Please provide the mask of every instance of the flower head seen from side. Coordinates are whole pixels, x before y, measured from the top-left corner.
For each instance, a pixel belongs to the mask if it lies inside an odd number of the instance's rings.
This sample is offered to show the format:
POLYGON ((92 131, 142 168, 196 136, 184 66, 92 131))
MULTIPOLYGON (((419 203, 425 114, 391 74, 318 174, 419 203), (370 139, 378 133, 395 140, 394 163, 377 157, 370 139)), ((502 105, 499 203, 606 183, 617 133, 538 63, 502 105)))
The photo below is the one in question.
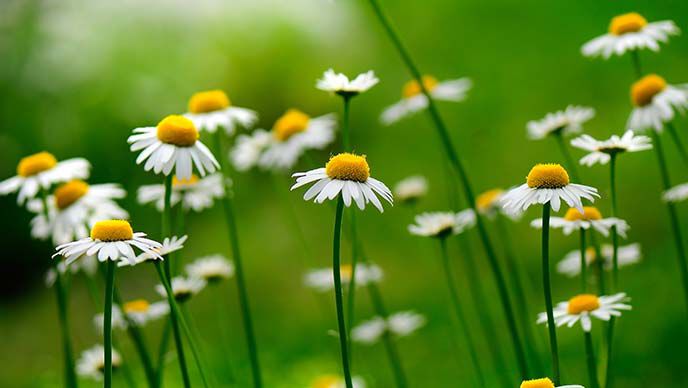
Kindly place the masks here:
POLYGON ((393 193, 398 202, 405 204, 414 204, 428 193, 428 185, 427 180, 425 177, 418 175, 414 175, 403 179, 396 184, 393 188, 393 193))
MULTIPOLYGON (((422 92, 421 85, 414 79, 406 83, 402 89, 402 99, 384 110, 380 118, 381 122, 386 125, 394 124, 403 118, 422 110, 428 106, 428 100, 422 92)), ((472 86, 471 80, 467 78, 454 79, 442 81, 438 81, 435 77, 425 74, 422 78, 422 84, 425 90, 430 94, 433 99, 455 102, 463 101, 466 97, 468 91, 472 86)))
POLYGON ((98 262, 96 256, 84 256, 82 259, 72 263, 67 267, 65 260, 60 260, 55 267, 51 268, 46 272, 45 279, 45 283, 47 287, 52 287, 57 279, 57 272, 64 275, 68 270, 73 275, 82 272, 87 276, 93 277, 98 270, 98 262))
POLYGON ((427 320, 424 316, 413 311, 404 311, 395 313, 384 319, 383 317, 377 316, 369 320, 363 322, 353 328, 351 335, 352 340, 362 344, 371 345, 378 342, 383 335, 388 332, 393 335, 399 337, 407 336, 413 333, 426 324, 427 320))
POLYGON ((151 303, 144 299, 136 299, 124 303, 120 308, 131 322, 138 326, 143 326, 150 321, 156 320, 168 315, 170 311, 170 307, 167 301, 160 301, 151 303))
POLYGON ((684 113, 688 106, 688 84, 672 85, 667 83, 665 79, 655 74, 648 74, 632 84, 630 92, 631 101, 633 108, 627 123, 627 128, 637 132, 641 132, 651 128, 660 133, 665 123, 673 120, 677 112, 684 113))
POLYGON ((459 234, 475 225, 476 217, 472 209, 467 209, 458 213, 450 212, 428 212, 417 215, 414 220, 415 223, 408 226, 408 229, 411 234, 419 236, 439 238, 445 238, 451 235, 459 234))
MULTIPOLYGON (((321 269, 315 269, 308 271, 304 277, 304 284, 308 287, 320 292, 326 292, 334 289, 334 278, 332 268, 323 268, 321 269)), ((362 287, 372 283, 377 283, 381 281, 383 277, 383 272, 381 268, 374 264, 359 263, 356 267, 356 279, 355 283, 356 287, 362 287)), ((352 265, 345 264, 340 266, 340 271, 343 285, 350 285, 352 274, 352 265)))
MULTIPOLYGON (((200 212, 213 206, 216 200, 225 196, 225 187, 223 183, 223 178, 221 174, 215 173, 202 178, 192 174, 191 178, 182 180, 173 176, 171 200, 171 207, 181 202, 184 209, 189 209, 200 212)), ((163 184, 153 184, 139 187, 137 194, 137 199, 138 203, 143 204, 154 203, 158 211, 162 212, 164 208, 164 199, 165 189, 163 184)))
POLYGON ((147 251, 140 254, 135 258, 134 262, 126 261, 120 261, 117 265, 121 267, 130 265, 132 266, 147 261, 159 259, 171 253, 182 249, 188 237, 187 235, 179 237, 175 236, 164 238, 160 247, 156 248, 151 251, 147 251))
POLYGON ((214 134, 221 126, 229 136, 233 135, 238 126, 248 128, 254 125, 257 120, 257 114, 253 110, 232 106, 230 99, 224 91, 220 90, 208 90, 195 93, 191 97, 188 103, 188 112, 184 116, 191 120, 198 129, 214 134))
POLYGON ((628 130, 620 137, 614 134, 608 140, 597 140, 589 135, 585 134, 571 140, 571 145, 575 147, 590 152, 580 160, 580 164, 588 166, 592 166, 595 164, 607 164, 610 160, 612 155, 616 155, 622 153, 642 151, 652 149, 651 138, 643 135, 637 135, 632 131, 628 130))
MULTIPOLYGON (((186 302, 193 296, 197 294, 205 288, 208 283, 203 279, 188 277, 177 276, 172 279, 171 285, 175 300, 180 303, 186 302)), ((161 283, 155 286, 156 291, 162 296, 166 298, 167 294, 165 288, 161 283)))
MULTIPOLYGON (((77 361, 76 367, 77 373, 81 376, 90 378, 100 382, 103 378, 103 374, 105 367, 104 347, 101 345, 97 345, 82 352, 80 357, 77 361)), ((113 370, 121 366, 122 363, 122 359, 119 353, 114 349, 112 349, 112 364, 113 370)))
POLYGON ((586 388, 581 385, 573 385, 555 386, 551 379, 544 377, 546 378, 541 378, 529 380, 525 380, 521 382, 520 388, 586 388))
MULTIPOLYGON (((579 250, 573 250, 567 254, 556 266, 557 272, 569 277, 573 277, 578 276, 581 272, 581 256, 579 250)), ((623 246, 619 246, 618 251, 618 264, 619 268, 635 264, 641 260, 642 254, 640 244, 634 243, 623 246)), ((613 246, 609 244, 605 244, 601 246, 602 266, 607 271, 612 269, 613 246)), ((589 248, 586 251, 586 265, 589 267, 599 259, 596 255, 594 248, 589 248)))
POLYGON ((344 97, 353 97, 368 90, 377 84, 379 80, 375 75, 374 71, 371 70, 365 73, 362 73, 356 76, 356 78, 350 80, 345 74, 337 73, 332 69, 329 69, 323 73, 323 77, 316 82, 316 87, 321 90, 340 95, 344 97))
MULTIPOLYGON (((579 320, 584 331, 590 332, 592 325, 591 316, 604 321, 609 321, 612 316, 616 317, 620 317, 622 311, 630 310, 633 308, 627 303, 631 301, 624 292, 608 296, 599 296, 591 294, 582 294, 575 296, 567 301, 558 303, 553 312, 555 323, 557 327, 565 325, 572 328, 579 320)), ((537 323, 547 323, 547 313, 543 312, 538 315, 537 323)))
POLYGON ((161 120, 156 127, 143 127, 134 129, 134 133, 126 141, 131 144, 130 149, 133 152, 141 151, 136 160, 137 165, 145 162, 144 167, 145 171, 153 170, 155 174, 169 175, 175 168, 175 176, 181 180, 187 180, 192 178, 193 167, 195 166, 201 176, 214 172, 219 168, 219 164, 211 152, 199 139, 199 133, 194 123, 186 117, 177 115, 170 115, 161 120))
POLYGON ((595 116, 595 109, 588 107, 570 105, 564 110, 546 114, 543 119, 530 121, 526 124, 528 137, 533 140, 539 140, 555 134, 566 135, 564 136, 580 133, 583 129, 583 124, 591 119, 595 116))
POLYGON ((54 155, 47 152, 41 152, 22 158, 16 168, 17 175, 13 177, 0 182, 0 195, 4 195, 16 192, 18 191, 17 202, 22 205, 26 200, 35 198, 39 191, 49 189, 53 184, 65 182, 75 179, 87 179, 90 172, 90 163, 86 160, 82 158, 74 158, 58 162, 54 155))
POLYGON ((597 189, 589 186, 571 183, 567 172, 560 164, 537 164, 530 170, 525 183, 511 190, 504 195, 503 206, 506 211, 511 212, 524 211, 532 205, 550 203, 553 210, 558 211, 560 207, 562 200, 570 206, 583 212, 582 198, 593 202, 595 197, 599 197, 597 189))
MULTIPOLYGON (((125 330, 129 327, 126 319, 122 311, 119 306, 113 304, 112 310, 111 325, 112 329, 125 330)), ((104 330, 104 313, 99 313, 94 316, 93 321, 95 326, 98 333, 102 335, 104 330)))
POLYGON ((581 52, 584 56, 591 57, 596 57, 600 56, 606 59, 613 55, 622 55, 628 51, 634 51, 647 48, 653 51, 659 51, 659 43, 666 43, 671 35, 678 35, 680 31, 673 21, 668 20, 664 21, 649 22, 641 15, 634 12, 620 15, 613 17, 609 26, 608 33, 593 39, 582 46, 581 52))
POLYGON ((216 283, 222 280, 231 278, 234 274, 235 269, 232 262, 222 255, 217 254, 215 255, 207 256, 196 259, 194 262, 186 266, 186 270, 189 276, 193 278, 203 279, 210 284, 216 283))
POLYGON ((264 150, 270 145, 273 140, 272 134, 270 132, 263 129, 257 129, 249 134, 241 134, 237 136, 235 144, 229 155, 232 162, 237 171, 247 171, 256 166, 264 150))
MULTIPOLYGON (((310 388, 347 388, 344 380, 341 376, 328 374, 319 376, 311 383, 310 388)), ((352 376, 352 383, 354 388, 366 388, 366 384, 362 378, 358 376, 352 376)))
POLYGON ((391 204, 393 203, 392 193, 386 185, 370 176, 370 169, 366 157, 350 153, 341 153, 331 157, 324 168, 320 168, 300 173, 296 173, 291 176, 296 178, 296 183, 290 188, 293 190, 307 184, 315 182, 306 192, 303 198, 308 201, 312 199, 317 203, 323 203, 326 199, 333 200, 341 193, 344 203, 348 208, 354 201, 360 210, 364 210, 366 204, 371 203, 381 212, 383 212, 382 202, 376 197, 379 196, 391 204))
POLYGON ((476 197, 476 208, 479 213, 493 220, 499 213, 515 221, 521 218, 521 211, 509 212, 503 206, 504 195, 508 192, 500 188, 496 188, 483 192, 476 197))
MULTIPOLYGON (((630 228, 627 222, 621 219, 613 217, 607 218, 603 218, 602 214, 596 207, 588 206, 584 206, 582 212, 575 208, 569 208, 564 217, 550 217, 550 228, 561 228, 566 236, 574 232, 583 229, 593 228, 601 234, 607 237, 612 227, 616 227, 617 232, 621 237, 626 238, 626 231, 630 228)), ((535 228, 542 228, 542 219, 538 218, 531 222, 531 226, 535 228)))
POLYGON ((126 261, 133 265, 136 261, 136 255, 133 248, 136 248, 144 253, 150 254, 157 259, 163 259, 157 250, 162 247, 161 243, 145 238, 146 234, 141 232, 134 232, 129 222, 122 220, 106 220, 96 222, 91 229, 89 237, 61 245, 56 248, 57 252, 52 257, 60 255, 66 258, 66 266, 83 256, 96 256, 101 263, 107 260, 118 261, 126 261))
POLYGON ((665 202, 669 202, 673 203, 685 201, 688 197, 688 183, 683 183, 678 185, 677 185, 668 190, 663 193, 662 198, 665 202))

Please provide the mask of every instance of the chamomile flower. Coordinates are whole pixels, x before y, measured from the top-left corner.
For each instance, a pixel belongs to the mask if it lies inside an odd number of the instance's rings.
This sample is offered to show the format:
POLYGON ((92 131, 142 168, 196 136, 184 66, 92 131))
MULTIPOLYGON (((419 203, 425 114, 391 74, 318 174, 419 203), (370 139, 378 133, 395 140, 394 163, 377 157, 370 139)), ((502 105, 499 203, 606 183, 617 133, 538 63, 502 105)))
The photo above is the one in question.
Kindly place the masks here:
POLYGON ((98 262, 95 256, 86 256, 80 260, 71 264, 72 265, 67 266, 64 260, 58 262, 58 263, 55 267, 48 270, 45 275, 45 283, 47 287, 52 287, 57 279, 57 271, 61 274, 66 274, 68 270, 73 275, 82 272, 88 276, 94 276, 98 269, 98 262))
MULTIPOLYGON (((113 329, 124 330, 128 328, 128 324, 123 314, 121 309, 116 305, 112 306, 111 326, 113 329)), ((98 333, 102 335, 104 331, 104 313, 99 313, 94 316, 93 321, 94 324, 98 333)))
POLYGON ((580 385, 573 385, 555 386, 551 379, 544 377, 546 378, 541 378, 529 380, 523 380, 519 388, 586 388, 580 385))
MULTIPOLYGON (((550 217, 550 228, 561 228, 565 235, 569 235, 574 232, 579 230, 592 228, 607 237, 611 228, 616 226, 616 231, 621 237, 626 238, 626 231, 630 228, 627 222, 621 219, 613 217, 607 218, 603 218, 601 213, 597 208, 590 206, 584 206, 582 212, 575 208, 569 208, 564 217, 550 217)), ((537 218, 531 222, 531 227, 542 229, 542 218, 537 218)))
MULTIPOLYGON (((557 327, 565 325, 572 328, 579 320, 584 331, 589 332, 592 326, 591 316, 604 321, 608 321, 613 316, 617 317, 621 316, 621 311, 633 309, 627 304, 630 300, 625 293, 618 293, 610 296, 599 296, 591 294, 583 294, 575 296, 567 301, 558 303, 553 310, 554 320, 557 327)), ((547 317, 546 312, 538 313, 538 318, 537 323, 547 323, 547 317)))
POLYGON ((156 320, 170 313, 170 307, 167 301, 162 301, 151 303, 144 299, 137 299, 125 303, 120 307, 129 320, 134 324, 138 326, 143 326, 150 321, 156 320))
MULTIPOLYGON (((318 377, 311 383, 310 388, 346 388, 345 380, 341 377, 336 375, 323 375, 318 377)), ((354 388, 365 388, 366 384, 362 378, 358 376, 352 376, 352 383, 354 388)))
POLYGON ((417 215, 414 220, 415 224, 408 225, 408 229, 411 234, 421 236, 427 237, 444 238, 450 235, 459 234, 475 225, 476 217, 472 209, 467 209, 457 213, 453 212, 428 212, 417 215))
POLYGON ((427 194, 428 188, 427 178, 419 175, 413 175, 415 176, 410 176, 398 182, 393 188, 394 197, 403 204, 411 204, 416 202, 427 194))
MULTIPOLYGON (((581 256, 579 250, 575 250, 568 253, 557 265, 557 272, 570 277, 574 277, 579 275, 581 271, 581 256)), ((618 264, 619 268, 638 263, 642 256, 640 244, 634 243, 632 244, 618 247, 618 264)), ((601 245, 602 267, 606 270, 611 270, 613 266, 613 246, 609 244, 601 245)), ((592 248, 586 249, 586 265, 590 266, 598 260, 595 250, 592 248)))
POLYGON ((232 106, 230 100, 225 92, 221 90, 208 90, 193 94, 188 103, 188 112, 184 116, 191 120, 198 129, 206 131, 210 133, 215 133, 219 127, 223 127, 227 135, 233 135, 237 126, 248 128, 255 124, 258 115, 253 110, 232 106))
MULTIPOLYGON (((334 277, 332 268, 323 268, 308 271, 304 277, 304 282, 306 286, 320 292, 326 292, 334 288, 334 277)), ((356 277, 355 286, 360 287, 365 286, 371 283, 377 283, 381 281, 383 277, 383 272, 381 268, 374 264, 359 263, 356 267, 356 277)), ((350 284, 352 275, 352 266, 348 264, 340 265, 340 272, 343 286, 350 284)))
POLYGON ((628 120, 627 127, 634 131, 643 131, 647 129, 653 129, 660 133, 665 123, 673 120, 676 111, 683 113, 688 107, 688 84, 674 85, 668 84, 665 79, 655 74, 649 74, 634 83, 631 87, 630 95, 632 103, 634 107, 628 120))
POLYGON ((390 315, 387 319, 377 316, 369 320, 363 322, 353 328, 351 332, 352 340, 364 344, 370 345, 378 342, 383 335, 387 332, 395 336, 400 337, 408 336, 426 324, 426 319, 423 315, 410 311, 403 311, 390 315))
MULTIPOLYGON (((170 201, 172 207, 181 202, 184 209, 191 209, 198 212, 213 206, 215 200, 222 198, 225 194, 225 186, 223 182, 223 178, 221 174, 217 173, 200 178, 194 174, 188 179, 181 180, 173 177, 171 198, 170 196, 170 201)), ((143 204, 154 203, 158 211, 162 212, 164 208, 164 204, 165 188, 163 184, 155 184, 140 186, 137 193, 137 200, 139 204, 143 204)))
MULTIPOLYGON (((105 351, 103 345, 95 345, 95 346, 82 352, 80 358, 77 360, 76 369, 78 375, 100 381, 102 380, 105 367, 105 351)), ((114 349, 112 349, 112 366, 113 370, 121 366, 122 362, 122 359, 119 353, 114 349)))
POLYGON ((628 152, 637 152, 652 149, 651 139, 647 136, 637 135, 632 131, 628 130, 620 137, 614 134, 608 140, 597 140, 591 136, 586 134, 571 140, 571 145, 580 149, 591 152, 579 160, 581 165, 591 166, 597 164, 607 164, 610 160, 612 155, 628 152))
POLYGON ((476 197, 476 209, 480 214, 493 220, 499 213, 515 221, 521 218, 521 211, 511 212, 507 211, 503 206, 503 197, 508 192, 500 188, 496 188, 483 192, 476 197))
MULTIPOLYGON (((422 92, 420 84, 415 79, 407 82, 403 87, 402 92, 402 99, 395 104, 385 109, 382 114, 380 119, 383 124, 390 125, 400 120, 405 117, 424 109, 428 106, 428 100, 422 92)), ((422 83, 425 88, 433 99, 455 102, 459 102, 465 99, 468 91, 472 86, 471 80, 466 78, 438 81, 435 77, 428 75, 422 76, 422 83)))
POLYGON ((202 279, 210 283, 215 283, 223 279, 228 279, 232 277, 235 269, 232 262, 222 255, 217 254, 196 259, 194 262, 186 266, 186 270, 190 277, 202 279))
POLYGON ((88 178, 90 170, 90 163, 86 160, 82 158, 78 158, 68 159, 60 162, 51 154, 47 152, 40 152, 21 159, 16 169, 18 175, 0 182, 0 195, 10 194, 18 191, 17 203, 23 204, 27 199, 34 199, 41 189, 46 190, 50 188, 53 184, 69 181, 73 179, 84 179, 88 178))
POLYGON ((120 261, 118 264, 119 267, 132 265, 131 266, 147 261, 158 259, 183 248, 188 236, 186 235, 181 237, 173 236, 164 238, 160 247, 156 248, 152 251, 147 251, 140 254, 136 257, 133 263, 129 261, 120 261))
POLYGON ((669 36, 678 35, 680 31, 673 21, 668 20, 649 23, 643 16, 634 12, 613 17, 609 26, 608 33, 598 37, 584 44, 581 50, 584 56, 593 57, 601 56, 606 59, 613 54, 618 55, 622 55, 627 51, 633 51, 647 48, 653 51, 659 51, 659 43, 667 43, 669 36))
POLYGON ((202 177, 219 169, 219 164, 211 152, 199 139, 199 133, 193 122, 184 116, 170 115, 161 120, 156 127, 143 127, 134 129, 134 134, 128 138, 127 142, 131 144, 130 149, 133 152, 141 151, 136 160, 137 165, 145 161, 144 170, 148 171, 152 170, 157 174, 169 175, 174 168, 177 179, 184 180, 191 179, 194 165, 202 177))
POLYGON ((323 75, 323 77, 316 82, 316 87, 321 90, 337 94, 346 97, 351 97, 364 92, 368 90, 378 83, 379 81, 372 70, 358 75, 354 79, 350 80, 345 74, 339 73, 335 73, 333 69, 328 69, 323 75))
MULTIPOLYGON (((172 279, 171 286, 176 301, 181 303, 186 301, 201 291, 206 287, 207 283, 204 279, 189 277, 176 276, 172 279)), ((166 297, 167 295, 165 288, 162 284, 158 284, 155 288, 156 290, 161 296, 166 297)))
POLYGON ((503 196, 503 208, 509 212, 524 211, 532 205, 550 203, 553 210, 558 212, 562 200, 570 206, 583 212, 582 198, 594 201, 594 197, 599 197, 597 189, 589 186, 571 183, 567 172, 560 164, 537 164, 530 171, 526 179, 526 183, 511 190, 503 196))
POLYGON ((688 183, 684 183, 673 187, 663 193, 662 197, 663 201, 676 203, 677 202, 682 202, 688 198, 688 183))
POLYGON ((230 152, 230 158, 237 171, 246 171, 256 166, 263 152, 271 143, 273 139, 272 135, 270 132, 263 129, 257 129, 250 134, 241 134, 237 136, 234 148, 230 152))
POLYGON ((341 153, 330 158, 325 167, 293 174, 292 177, 296 177, 296 183, 290 188, 292 190, 310 183, 315 182, 304 194, 304 199, 308 201, 314 198, 316 203, 322 203, 327 199, 333 200, 341 193, 344 203, 348 207, 353 201, 362 211, 367 203, 371 203, 382 213, 383 207, 377 196, 381 197, 391 204, 393 203, 392 193, 386 185, 370 176, 370 168, 365 156, 361 156, 349 153, 341 153))
POLYGON ((530 121, 526 125, 529 138, 533 140, 543 139, 552 134, 570 135, 578 133, 583 130, 583 124, 594 117, 595 113, 595 109, 588 107, 568 105, 565 110, 552 113, 547 113, 543 119, 530 121))

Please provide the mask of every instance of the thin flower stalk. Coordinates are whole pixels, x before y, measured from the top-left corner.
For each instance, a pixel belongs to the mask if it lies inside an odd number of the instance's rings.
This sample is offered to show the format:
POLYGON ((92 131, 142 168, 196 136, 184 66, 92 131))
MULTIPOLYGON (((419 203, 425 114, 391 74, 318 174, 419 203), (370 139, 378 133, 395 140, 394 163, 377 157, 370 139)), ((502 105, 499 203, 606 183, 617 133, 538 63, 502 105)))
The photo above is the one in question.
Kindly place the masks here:
POLYGON ((670 122, 665 123, 665 127, 669 133, 673 141, 677 148, 683 163, 688 167, 688 153, 679 136, 678 132, 675 127, 672 121, 668 121, 670 122))
POLYGON ((599 388, 599 384, 597 375, 596 362, 593 345, 591 332, 587 331, 584 331, 584 337, 586 356, 586 363, 588 372, 590 388, 599 388))
POLYGON ((549 334, 552 368, 552 372, 553 380, 557 386, 560 382, 560 374, 558 348, 556 333, 556 329, 553 312, 553 305, 551 291, 550 273, 549 252, 549 234, 550 210, 551 206, 549 202, 543 205, 542 230, 542 275, 545 301, 547 318, 547 325, 549 334))
POLYGON ((569 171, 571 176, 575 181, 580 182, 580 176, 578 173, 578 169, 577 164, 572 157, 568 148, 565 141, 562 131, 557 131, 554 135, 556 139, 558 145, 566 163, 567 170, 569 171))
POLYGON ((104 384, 105 388, 112 388, 112 309, 116 263, 114 260, 108 260, 107 262, 105 294, 104 311, 104 384))
POLYGON ((338 328, 342 365, 346 388, 353 388, 351 373, 349 363, 347 332, 345 323, 342 291, 340 255, 341 233, 343 210, 344 205, 343 198, 340 196, 337 202, 335 218, 333 242, 333 270, 335 293, 335 301, 337 314, 338 328))
POLYGON ((586 238, 586 231, 584 228, 580 228, 580 257, 581 269, 580 278, 581 284, 581 293, 586 293, 587 289, 587 262, 586 253, 587 249, 586 238))

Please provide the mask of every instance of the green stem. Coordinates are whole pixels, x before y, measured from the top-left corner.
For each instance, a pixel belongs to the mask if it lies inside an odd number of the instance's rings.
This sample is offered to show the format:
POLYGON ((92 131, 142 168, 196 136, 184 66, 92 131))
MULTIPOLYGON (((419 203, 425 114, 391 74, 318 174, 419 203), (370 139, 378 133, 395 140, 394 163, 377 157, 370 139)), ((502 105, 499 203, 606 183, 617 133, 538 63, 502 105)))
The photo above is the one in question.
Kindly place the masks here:
POLYGON ((170 334, 171 330, 171 318, 165 322, 162 334, 160 344, 158 348, 158 354, 157 367, 155 377, 156 387, 162 387, 163 378, 164 374, 165 366, 165 359, 169 345, 170 334))
POLYGON ((353 388, 349 363, 347 333, 345 324, 343 303, 340 265, 340 255, 341 233, 343 210, 343 198, 339 196, 336 209, 334 229, 333 246, 333 272, 335 287, 335 300, 337 313, 339 337, 343 370, 346 386, 346 388, 353 388))
POLYGON ((616 317, 611 317, 611 318, 607 327, 606 346, 607 344, 606 354, 607 364, 606 362, 605 384, 605 388, 611 388, 613 384, 612 367, 612 343, 614 333, 615 321, 616 317))
POLYGON ((559 360, 556 330, 553 313, 553 303, 551 294, 550 273, 549 248, 550 202, 543 204, 542 247, 542 273, 547 319, 547 323, 549 335, 554 384, 559 386, 560 380, 560 375, 559 360))
POLYGON ((605 273, 604 264, 605 258, 603 257, 600 245, 596 238, 595 233, 590 233, 590 242, 593 247, 595 254, 596 261, 594 259, 595 270, 595 274, 597 277, 599 291, 599 295, 606 295, 607 291, 606 286, 605 273))
POLYGON ((104 307, 104 357, 104 388, 110 388, 112 385, 112 310, 113 296, 116 262, 113 260, 107 260, 107 270, 104 307))
POLYGON ((555 137, 561 152, 566 162, 566 166, 572 177, 575 182, 580 182, 580 177, 578 173, 577 165, 573 159, 570 153, 568 148, 565 143, 565 140, 561 129, 554 134, 555 137))
MULTIPOLYGON (((198 349, 199 355, 204 360, 204 364, 208 364, 207 349, 206 345, 201 336, 197 325, 191 314, 190 314, 186 305, 182 304, 180 308, 182 315, 187 323, 189 329, 189 333, 191 337, 190 341, 196 342, 198 349)), ((210 379, 212 379, 212 385, 215 386, 217 385, 213 374, 211 374, 210 379)))
POLYGON ((585 330, 584 335, 586 355, 586 360, 590 384, 590 388, 599 388, 599 384, 597 376, 596 367, 596 363, 591 333, 585 330))
POLYGON ((677 148, 683 162, 688 167, 688 154, 672 121, 668 121, 665 126, 677 148))
POLYGON ((77 379, 74 364, 73 352, 71 342, 71 338, 69 330, 69 321, 67 297, 63 283, 63 274, 55 267, 56 274, 55 291, 58 308, 58 314, 63 348, 65 381, 65 386, 70 388, 77 387, 77 379))
POLYGON ((632 63, 634 70, 634 74, 636 79, 640 79, 642 76, 642 70, 639 55, 639 50, 636 49, 631 51, 631 55, 632 63))
MULTIPOLYGON (((181 237, 185 234, 185 224, 186 216, 184 207, 181 201, 178 206, 178 210, 175 224, 176 230, 176 234, 181 237)), ((182 265, 182 261, 183 255, 179 255, 179 250, 170 254, 170 258, 172 267, 172 272, 174 275, 178 274, 182 265)), ((173 237, 171 236, 163 236, 166 237, 173 237)))
POLYGON ((350 210, 350 222, 351 244, 351 276, 349 284, 347 303, 347 337, 349 341, 349 354, 350 362, 351 364, 352 356, 351 331, 353 326, 355 311, 356 274, 358 261, 358 238, 356 226, 356 210, 352 207, 350 210))
POLYGON ((351 149, 351 137, 349 125, 349 116, 350 104, 351 96, 345 95, 342 96, 343 104, 343 108, 342 131, 342 143, 344 151, 347 152, 353 151, 351 149))
POLYGON ((586 253, 587 255, 586 249, 587 245, 586 244, 586 236, 584 228, 580 228, 580 263, 581 269, 580 273, 581 283, 581 292, 586 294, 587 290, 587 262, 586 253))
MULTIPOLYGON (((236 382, 232 365, 231 344, 229 337, 227 333, 230 322, 229 318, 227 316, 229 310, 220 303, 216 303, 217 313, 218 318, 216 321, 218 324, 218 329, 221 334, 222 351, 224 364, 224 371, 227 378, 227 383, 233 386, 236 382)), ((217 299, 221 299, 220 294, 217 299)))
MULTIPOLYGON (((615 291, 618 289, 618 233, 616 225, 614 225, 611 230, 612 243, 613 247, 612 258, 612 290, 615 291)), ((611 209, 611 217, 617 217, 617 204, 616 181, 616 153, 612 153, 610 157, 610 179, 611 201, 612 204, 611 209)))

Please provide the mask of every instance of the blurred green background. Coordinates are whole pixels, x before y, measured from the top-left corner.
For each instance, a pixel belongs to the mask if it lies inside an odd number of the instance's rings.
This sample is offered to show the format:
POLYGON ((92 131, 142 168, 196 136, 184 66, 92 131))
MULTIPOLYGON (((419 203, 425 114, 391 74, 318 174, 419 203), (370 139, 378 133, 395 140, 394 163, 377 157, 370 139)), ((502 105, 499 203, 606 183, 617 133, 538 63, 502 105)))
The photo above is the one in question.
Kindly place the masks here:
MULTIPOLYGON (((472 376, 467 354, 453 352, 446 292, 434 244, 405 232, 415 211, 448 209, 443 150, 427 117, 422 113, 391 127, 381 127, 377 118, 383 108, 397 100, 408 75, 365 0, 209 1, 68 1, 4 0, 0 6, 0 178, 11 177, 21 156, 46 149, 61 159, 82 156, 93 163, 91 182, 119 182, 131 193, 122 204, 131 212, 135 229, 159 235, 159 216, 153 209, 135 204, 136 187, 161 180, 136 165, 125 141, 132 128, 154 124, 166 114, 185 112, 187 98, 195 91, 211 88, 226 89, 234 104, 258 110, 262 127, 269 127, 286 108, 295 107, 314 115, 340 111, 339 100, 313 88, 315 81, 329 66, 351 75, 373 68, 382 82, 353 102, 353 141, 358 152, 367 154, 375 177, 390 185, 410 174, 423 174, 430 180, 430 195, 414 210, 397 205, 381 214, 368 208, 359 219, 367 254, 386 270, 382 290, 390 310, 413 309, 428 316, 428 326, 398 342, 412 387, 469 386, 472 376)), ((630 108, 628 89, 633 77, 629 56, 604 61, 584 59, 578 51, 584 42, 605 32, 611 16, 630 11, 641 12, 649 21, 671 19, 685 31, 688 27, 688 4, 684 1, 581 1, 571 2, 446 0, 382 2, 423 70, 442 79, 469 76, 475 85, 465 103, 441 103, 441 109, 477 191, 520 184, 534 162, 563 162, 554 142, 526 140, 524 123, 570 104, 589 105, 598 111, 585 130, 597 138, 622 133, 630 108)), ((340 373, 338 345, 326 330, 336 328, 331 295, 316 296, 302 285, 305 263, 330 266, 332 208, 301 201, 302 192, 286 194, 291 180, 253 172, 234 177, 240 232, 266 387, 306 387, 319 374, 340 373), (287 195, 308 238, 311 255, 303 249, 283 202, 287 195)), ((617 387, 688 386, 686 317, 667 216, 659 200, 659 176, 652 151, 622 157, 619 163, 620 215, 632 225, 628 241, 642 243, 643 263, 622 270, 622 286, 633 299, 634 310, 621 317, 615 342, 617 387)), ((29 213, 16 206, 14 195, 0 198, 4 222, 0 222, 0 243, 4 252, 0 274, 0 387, 50 387, 61 385, 61 360, 54 294, 41 282, 53 247, 29 239, 29 213)), ((249 369, 233 281, 204 291, 188 305, 206 343, 211 344, 211 365, 220 386, 227 384, 229 361, 241 387, 249 385, 249 369), (219 333, 218 310, 230 315, 227 340, 219 333)), ((514 376, 516 372, 495 285, 473 232, 473 248, 491 304, 476 307, 468 297, 459 252, 453 252, 464 303, 491 382, 496 373, 485 348, 474 307, 488 309, 498 323, 498 336, 514 376)), ((220 208, 190 216, 184 261, 212 253, 230 253, 220 208)), ((533 313, 544 309, 539 280, 539 233, 527 226, 539 214, 534 209, 511 229, 520 263, 533 280, 528 309, 533 313)), ((642 52, 644 69, 664 75, 670 83, 683 83, 688 65, 688 38, 676 37, 657 54, 642 52)), ((91 321, 96 311, 79 276, 71 288, 71 324, 77 353, 100 341, 91 321)), ((353 368, 372 387, 390 387, 393 383, 382 346, 355 346, 353 368)), ((559 329, 564 382, 587 384, 581 332, 577 329, 559 329)), ((138 268, 119 271, 117 280, 124 297, 156 299, 154 270, 138 268)), ((580 168, 585 182, 601 190, 600 210, 609 211, 607 167, 580 168)), ((578 240, 554 230, 551 252, 555 261, 577 246, 578 240)), ((554 300, 564 300, 576 293, 578 281, 554 274, 554 300)), ((671 143, 665 142, 675 184, 688 179, 671 143)), ((128 339, 120 335, 124 357, 144 385, 143 374, 128 339)), ((367 295, 359 290, 357 317, 366 319, 373 314, 367 295)), ((181 386, 176 360, 167 367, 167 387, 181 386)), ((145 328, 150 347, 157 348, 162 322, 145 328)), ((538 326, 540 358, 547 361, 545 326, 538 326)), ((681 116, 676 123, 683 137, 688 121, 681 116)), ((324 163, 330 150, 310 155, 324 163)), ((295 170, 319 167, 302 162, 295 170)), ((83 386, 98 386, 84 379, 83 386)))

